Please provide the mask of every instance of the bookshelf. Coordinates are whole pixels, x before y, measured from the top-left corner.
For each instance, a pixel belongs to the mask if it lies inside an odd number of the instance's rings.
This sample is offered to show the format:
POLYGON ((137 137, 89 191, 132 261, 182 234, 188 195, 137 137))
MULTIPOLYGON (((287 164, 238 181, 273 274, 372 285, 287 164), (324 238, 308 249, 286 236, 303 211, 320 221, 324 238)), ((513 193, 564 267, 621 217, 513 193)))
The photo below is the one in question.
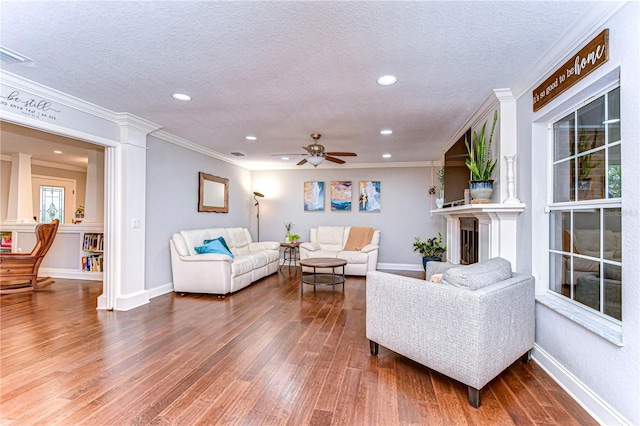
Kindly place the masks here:
POLYGON ((83 243, 82 247, 83 255, 81 258, 81 267, 83 271, 90 272, 102 272, 103 270, 104 233, 91 233, 87 232, 83 234, 83 243))

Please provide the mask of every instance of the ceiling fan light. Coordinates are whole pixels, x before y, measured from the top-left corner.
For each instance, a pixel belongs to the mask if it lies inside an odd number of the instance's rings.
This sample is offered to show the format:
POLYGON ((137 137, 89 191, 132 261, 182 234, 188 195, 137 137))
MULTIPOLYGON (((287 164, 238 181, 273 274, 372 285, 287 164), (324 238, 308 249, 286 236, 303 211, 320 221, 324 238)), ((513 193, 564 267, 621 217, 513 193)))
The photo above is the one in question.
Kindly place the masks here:
POLYGON ((307 159, 307 163, 308 162, 315 167, 316 166, 320 164, 324 161, 324 157, 320 156, 309 156, 305 159, 307 159))

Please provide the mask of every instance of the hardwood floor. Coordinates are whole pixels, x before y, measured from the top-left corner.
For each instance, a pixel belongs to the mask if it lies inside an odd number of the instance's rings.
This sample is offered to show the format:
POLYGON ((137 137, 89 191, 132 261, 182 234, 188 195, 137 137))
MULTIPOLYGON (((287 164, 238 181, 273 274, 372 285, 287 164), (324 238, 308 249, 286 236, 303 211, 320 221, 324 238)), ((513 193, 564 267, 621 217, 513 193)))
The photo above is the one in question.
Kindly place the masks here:
POLYGON ((345 289, 332 296, 330 286, 316 290, 307 285, 301 298, 298 275, 286 269, 222 300, 214 296, 168 294, 152 299, 151 303, 128 312, 96 311, 96 298, 101 292, 101 283, 63 280, 39 292, 1 296, 0 407, 2 425, 24 425, 221 424, 361 425, 538 424, 586 425, 597 423, 532 361, 527 365, 517 361, 484 389, 480 409, 469 406, 465 386, 380 346, 379 357, 371 357, 365 333, 365 278, 348 277, 345 289))

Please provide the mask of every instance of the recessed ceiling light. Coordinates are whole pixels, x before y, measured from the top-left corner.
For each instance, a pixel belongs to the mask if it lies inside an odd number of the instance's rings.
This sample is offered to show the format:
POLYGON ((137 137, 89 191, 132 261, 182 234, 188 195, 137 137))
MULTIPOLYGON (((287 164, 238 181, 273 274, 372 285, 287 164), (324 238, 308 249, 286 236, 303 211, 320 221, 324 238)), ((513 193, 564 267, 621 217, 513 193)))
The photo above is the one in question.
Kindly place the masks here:
POLYGON ((189 101, 192 99, 191 96, 185 94, 179 93, 174 93, 172 96, 174 99, 182 101, 189 101))
POLYGON ((393 133, 394 132, 390 129, 384 129, 380 131, 380 134, 383 135, 389 135, 393 133))
POLYGON ((289 160, 289 157, 284 156, 280 158, 282 159, 280 160, 289 160))
POLYGON ((378 78, 377 82, 379 85, 386 86, 395 84, 397 82, 397 78, 394 76, 390 75, 386 75, 379 78, 378 78))
POLYGON ((386 153, 381 156, 384 158, 391 158, 391 154, 386 153))
POLYGON ((256 136, 248 135, 250 136, 246 136, 245 139, 251 141, 256 141, 257 139, 257 137, 256 136))
POLYGON ((57 150, 52 151, 56 154, 62 154, 62 151, 58 150, 57 150))

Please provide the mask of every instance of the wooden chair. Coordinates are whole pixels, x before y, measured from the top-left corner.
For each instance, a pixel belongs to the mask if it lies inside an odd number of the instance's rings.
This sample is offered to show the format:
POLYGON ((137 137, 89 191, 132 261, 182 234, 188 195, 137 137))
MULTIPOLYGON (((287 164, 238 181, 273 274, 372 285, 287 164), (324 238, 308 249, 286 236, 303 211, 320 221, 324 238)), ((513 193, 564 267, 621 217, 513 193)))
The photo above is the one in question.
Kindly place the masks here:
POLYGON ((59 219, 54 219, 50 224, 38 224, 35 229, 37 241, 34 248, 30 254, 18 253, 0 253, 0 294, 5 294, 18 293, 37 290, 55 283, 50 277, 44 277, 38 278, 38 271, 41 263, 51 246, 57 233, 59 223, 59 219))

